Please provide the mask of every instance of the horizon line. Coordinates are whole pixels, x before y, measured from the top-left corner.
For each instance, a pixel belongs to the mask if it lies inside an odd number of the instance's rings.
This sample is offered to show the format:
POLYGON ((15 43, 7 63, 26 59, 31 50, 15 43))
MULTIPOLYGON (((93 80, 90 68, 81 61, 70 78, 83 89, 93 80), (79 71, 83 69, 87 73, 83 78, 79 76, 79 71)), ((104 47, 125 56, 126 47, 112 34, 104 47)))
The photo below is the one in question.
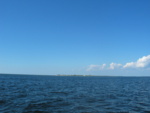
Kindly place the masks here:
POLYGON ((16 73, 18 74, 14 73, 0 73, 0 75, 25 75, 38 76, 77 76, 90 77, 94 76, 99 77, 150 77, 150 76, 144 76, 136 75, 138 76, 128 75, 97 75, 85 74, 87 75, 83 74, 53 74, 55 75, 51 74, 26 74, 20 73, 22 74, 16 73))

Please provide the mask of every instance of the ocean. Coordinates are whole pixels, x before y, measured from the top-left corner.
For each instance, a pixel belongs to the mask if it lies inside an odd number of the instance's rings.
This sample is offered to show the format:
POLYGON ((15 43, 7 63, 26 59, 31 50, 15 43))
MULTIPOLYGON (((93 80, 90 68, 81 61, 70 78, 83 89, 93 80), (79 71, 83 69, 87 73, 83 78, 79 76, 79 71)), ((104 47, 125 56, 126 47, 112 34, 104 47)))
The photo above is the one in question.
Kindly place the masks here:
POLYGON ((150 77, 109 77, 87 76, 86 77, 80 76, 53 76, 31 75, 12 75, 0 74, 0 113, 150 113, 150 77))

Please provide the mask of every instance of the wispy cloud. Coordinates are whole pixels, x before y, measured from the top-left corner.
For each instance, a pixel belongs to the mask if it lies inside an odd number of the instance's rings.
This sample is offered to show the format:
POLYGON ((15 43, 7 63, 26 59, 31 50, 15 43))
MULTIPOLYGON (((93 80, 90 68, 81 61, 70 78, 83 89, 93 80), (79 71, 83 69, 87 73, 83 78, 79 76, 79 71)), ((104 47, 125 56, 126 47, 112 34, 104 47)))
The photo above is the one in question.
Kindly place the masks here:
POLYGON ((89 65, 87 69, 87 71, 94 71, 103 70, 105 68, 106 64, 99 65, 95 65, 91 64, 93 65, 89 65))
POLYGON ((112 63, 111 62, 109 69, 113 70, 114 69, 123 67, 122 66, 122 64, 112 63))
POLYGON ((135 68, 150 68, 150 55, 146 55, 148 56, 144 56, 140 58, 135 62, 128 62, 124 65, 119 63, 110 63, 107 67, 106 64, 99 65, 95 65, 93 64, 88 66, 87 71, 95 71, 107 69, 108 70, 120 69, 135 68))

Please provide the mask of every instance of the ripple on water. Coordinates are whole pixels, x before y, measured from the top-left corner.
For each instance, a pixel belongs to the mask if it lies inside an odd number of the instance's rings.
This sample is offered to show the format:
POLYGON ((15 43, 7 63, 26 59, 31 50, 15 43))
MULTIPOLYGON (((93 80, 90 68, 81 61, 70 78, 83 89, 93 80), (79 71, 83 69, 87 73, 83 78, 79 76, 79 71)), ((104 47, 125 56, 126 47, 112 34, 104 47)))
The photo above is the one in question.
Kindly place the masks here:
POLYGON ((0 100, 0 105, 2 105, 6 103, 6 100, 0 100))
POLYGON ((28 107, 25 107, 23 111, 25 111, 22 113, 31 113, 29 112, 33 113, 36 112, 34 113, 39 112, 45 112, 45 113, 49 111, 47 111, 49 107, 54 107, 49 103, 45 103, 47 102, 43 103, 30 103, 26 106, 28 107))

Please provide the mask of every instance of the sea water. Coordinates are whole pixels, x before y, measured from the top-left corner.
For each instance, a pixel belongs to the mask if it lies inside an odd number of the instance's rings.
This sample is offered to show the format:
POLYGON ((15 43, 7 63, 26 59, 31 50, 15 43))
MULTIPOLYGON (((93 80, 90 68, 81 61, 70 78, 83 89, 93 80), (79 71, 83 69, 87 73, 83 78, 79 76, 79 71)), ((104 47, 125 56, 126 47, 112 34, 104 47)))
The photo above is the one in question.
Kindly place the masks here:
POLYGON ((79 76, 52 76, 18 75, 12 75, 0 74, 0 113, 143 113, 150 113, 150 77, 101 77, 91 76, 87 77, 79 76))

